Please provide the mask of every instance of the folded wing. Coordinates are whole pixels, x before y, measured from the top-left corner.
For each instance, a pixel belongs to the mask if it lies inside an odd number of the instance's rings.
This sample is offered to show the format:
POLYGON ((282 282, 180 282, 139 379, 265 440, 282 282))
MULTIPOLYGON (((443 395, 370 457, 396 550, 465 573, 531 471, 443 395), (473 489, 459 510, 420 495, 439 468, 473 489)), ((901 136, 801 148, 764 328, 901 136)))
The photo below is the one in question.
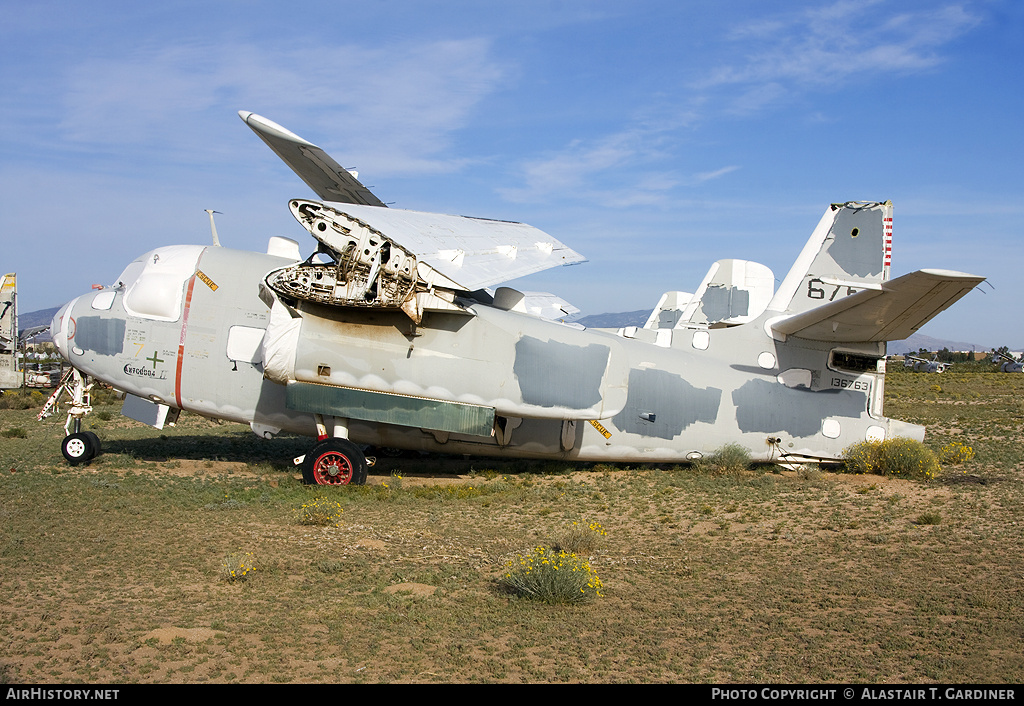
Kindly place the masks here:
POLYGON ((340 253, 347 245, 390 241, 409 256, 415 256, 420 276, 428 285, 468 291, 475 291, 556 266, 575 264, 585 261, 583 256, 541 230, 523 223, 386 208, 385 204, 320 148, 272 121, 250 112, 239 111, 240 117, 325 203, 292 200, 292 211, 313 236, 340 253), (324 236, 332 234, 334 240, 329 244, 324 236))
POLYGON ((251 112, 239 111, 240 117, 320 198, 329 201, 385 207, 383 203, 351 173, 343 168, 319 147, 309 142, 276 123, 251 112))
POLYGON ((576 264, 585 261, 584 257, 545 232, 527 224, 443 214, 342 204, 324 204, 337 212, 361 221, 416 254, 419 261, 446 277, 459 289, 471 291, 488 287, 556 266, 576 264))

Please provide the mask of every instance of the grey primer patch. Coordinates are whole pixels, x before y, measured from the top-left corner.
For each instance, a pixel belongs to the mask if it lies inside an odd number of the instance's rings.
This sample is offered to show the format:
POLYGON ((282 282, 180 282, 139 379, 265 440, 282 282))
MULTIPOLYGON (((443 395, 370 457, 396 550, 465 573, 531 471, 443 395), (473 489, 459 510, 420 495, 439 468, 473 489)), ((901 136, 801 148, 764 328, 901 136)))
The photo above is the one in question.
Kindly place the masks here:
POLYGON ((733 287, 728 287, 720 285, 709 285, 702 297, 701 309, 708 322, 715 322, 736 316, 746 316, 749 311, 749 291, 733 287))
POLYGON ((827 252, 845 273, 864 277, 881 274, 883 263, 883 234, 882 213, 880 209, 863 209, 857 210, 845 208, 838 216, 831 230, 830 237, 834 239, 827 252), (856 227, 858 234, 855 238, 851 234, 856 227))
POLYGON ((480 436, 490 436, 495 418, 494 408, 379 392, 308 383, 294 382, 286 386, 286 404, 288 408, 298 411, 327 414, 356 419, 480 436))
POLYGON ((633 369, 630 373, 627 400, 624 409, 612 419, 616 426, 623 431, 649 437, 655 437, 669 440, 682 433, 685 428, 698 421, 712 424, 716 420, 722 394, 722 390, 714 388, 697 389, 680 376, 665 371, 633 369), (640 414, 652 413, 656 416, 653 422, 641 419, 640 414))
POLYGON ((864 394, 849 390, 828 390, 814 391, 784 386, 775 381, 751 380, 733 392, 732 396, 735 407, 738 427, 743 432, 785 432, 795 437, 805 437, 820 432, 822 417, 830 416, 859 418, 867 409, 867 398, 864 394))
POLYGON ((610 349, 606 346, 595 344, 578 346, 524 336, 516 344, 516 355, 513 370, 518 382, 524 403, 544 407, 564 407, 572 409, 588 408, 601 403, 601 382, 608 364, 610 349))
POLYGON ((74 341, 78 347, 95 353, 99 355, 111 356, 121 354, 123 350, 126 323, 124 319, 107 319, 95 316, 77 318, 76 323, 74 341))

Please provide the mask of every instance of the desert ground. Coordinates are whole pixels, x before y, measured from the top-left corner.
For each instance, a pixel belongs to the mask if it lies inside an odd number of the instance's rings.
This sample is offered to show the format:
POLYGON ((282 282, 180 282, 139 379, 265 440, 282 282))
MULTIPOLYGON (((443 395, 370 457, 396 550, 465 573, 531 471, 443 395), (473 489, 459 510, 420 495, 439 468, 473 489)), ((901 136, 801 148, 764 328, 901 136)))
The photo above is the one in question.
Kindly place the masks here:
POLYGON ((1024 680, 1024 509, 1024 375, 952 370, 940 375, 892 371, 887 382, 886 415, 927 425, 926 445, 944 461, 934 479, 849 474, 823 468, 644 466, 497 461, 380 452, 365 487, 308 488, 290 459, 308 448, 301 438, 257 439, 246 427, 185 415, 177 427, 158 431, 124 419, 113 396, 102 397, 85 425, 101 437, 105 453, 86 466, 69 467, 59 453, 64 417, 35 422, 42 395, 7 396, 0 420, 0 683, 399 683, 528 682, 1019 683, 1024 680), (579 604, 548 604, 510 593, 501 580, 511 560, 559 540, 572 524, 599 528, 585 557, 602 582, 601 595, 579 604), (329 525, 305 525, 302 507, 316 501, 338 508, 329 525), (972 459, 950 458, 950 448, 971 449, 972 459))

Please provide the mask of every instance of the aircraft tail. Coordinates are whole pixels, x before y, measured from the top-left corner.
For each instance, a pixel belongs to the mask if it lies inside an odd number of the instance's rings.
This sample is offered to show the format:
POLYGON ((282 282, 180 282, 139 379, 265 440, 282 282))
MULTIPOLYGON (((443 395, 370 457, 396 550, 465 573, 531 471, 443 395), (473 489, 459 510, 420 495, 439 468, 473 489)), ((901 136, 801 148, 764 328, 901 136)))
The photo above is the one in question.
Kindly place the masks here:
POLYGON ((766 309, 782 313, 797 314, 840 299, 861 289, 876 288, 889 278, 892 238, 892 203, 887 202, 851 202, 831 205, 819 222, 796 261, 766 309))
POLYGON ((843 204, 833 204, 820 221, 794 265, 766 309, 783 314, 770 325, 776 334, 823 341, 853 343, 880 342, 905 339, 984 280, 974 275, 944 270, 921 270, 889 281, 892 237, 892 202, 850 202, 843 204))

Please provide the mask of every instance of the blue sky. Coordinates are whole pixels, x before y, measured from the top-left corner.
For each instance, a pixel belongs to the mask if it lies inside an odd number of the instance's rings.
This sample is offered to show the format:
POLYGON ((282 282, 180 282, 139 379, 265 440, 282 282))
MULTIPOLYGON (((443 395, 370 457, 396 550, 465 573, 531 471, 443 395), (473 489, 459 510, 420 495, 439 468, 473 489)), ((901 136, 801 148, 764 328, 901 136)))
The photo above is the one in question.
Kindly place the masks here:
POLYGON ((891 199, 895 206, 893 276, 929 266, 986 275, 992 284, 975 291, 921 330, 927 335, 991 346, 1024 346, 1024 324, 1018 308, 1023 250, 1024 3, 1013 1, 704 2, 529 0, 510 2, 404 0, 347 2, 12 2, 0 0, 0 231, 6 246, 0 270, 18 272, 22 312, 58 305, 98 283, 110 283, 135 256, 160 245, 210 241, 206 208, 217 209, 220 238, 226 246, 262 250, 272 234, 312 242, 287 211, 287 199, 312 194, 237 117, 237 110, 254 110, 318 144, 395 207, 523 221, 547 231, 586 255, 591 262, 534 275, 513 285, 558 293, 587 314, 652 308, 666 289, 693 291, 714 259, 736 257, 763 262, 781 280, 829 202, 891 199))

